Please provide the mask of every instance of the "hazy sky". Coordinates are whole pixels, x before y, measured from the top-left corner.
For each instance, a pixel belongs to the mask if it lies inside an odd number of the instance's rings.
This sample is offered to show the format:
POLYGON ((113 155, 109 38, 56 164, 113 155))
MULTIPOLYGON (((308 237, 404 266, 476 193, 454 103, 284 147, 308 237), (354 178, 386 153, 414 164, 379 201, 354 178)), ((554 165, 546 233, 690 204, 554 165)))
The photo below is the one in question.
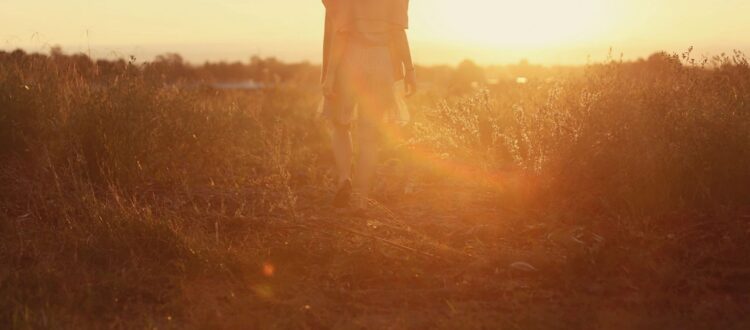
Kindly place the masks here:
MULTIPOLYGON (((619 56, 622 51, 628 59, 646 55, 657 50, 679 51, 693 45, 699 55, 739 49, 745 51, 750 49, 750 0, 481 0, 411 0, 411 27, 409 32, 417 60, 422 63, 454 63, 469 57, 483 63, 509 63, 525 58, 537 63, 586 63, 589 54, 594 61, 604 59, 611 45, 619 56)), ((126 56, 133 54, 143 60, 164 52, 179 52, 191 61, 218 60, 246 60, 250 55, 276 56, 289 61, 307 60, 319 63, 324 9, 318 0, 0 0, 0 48, 8 50, 19 46, 31 51, 46 51, 50 45, 61 45, 67 52, 84 51, 98 57, 126 56)))

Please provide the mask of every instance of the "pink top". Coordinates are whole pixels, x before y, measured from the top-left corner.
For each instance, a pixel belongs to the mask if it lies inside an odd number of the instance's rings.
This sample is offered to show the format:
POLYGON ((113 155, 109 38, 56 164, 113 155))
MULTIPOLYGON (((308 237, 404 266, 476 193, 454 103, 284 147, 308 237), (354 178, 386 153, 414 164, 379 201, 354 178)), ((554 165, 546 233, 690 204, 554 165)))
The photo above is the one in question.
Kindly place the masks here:
MULTIPOLYGON (((330 42, 333 34, 337 32, 344 32, 349 34, 350 40, 363 42, 367 44, 385 46, 390 44, 392 33, 408 28, 408 12, 409 0, 322 0, 326 10, 326 23, 324 40, 322 78, 327 75, 330 50, 330 42)), ((394 63, 394 69, 398 80, 403 77, 402 63, 394 63)))
POLYGON ((387 30, 396 30, 408 28, 408 4, 409 0, 323 0, 332 21, 333 28, 335 32, 347 31, 370 32, 387 32, 387 30))

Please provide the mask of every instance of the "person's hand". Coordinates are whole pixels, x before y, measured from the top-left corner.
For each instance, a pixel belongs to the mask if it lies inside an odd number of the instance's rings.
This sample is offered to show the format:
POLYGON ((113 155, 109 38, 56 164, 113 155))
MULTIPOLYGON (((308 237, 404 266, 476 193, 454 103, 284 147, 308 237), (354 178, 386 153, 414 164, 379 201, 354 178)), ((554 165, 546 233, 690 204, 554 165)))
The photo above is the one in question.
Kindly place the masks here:
POLYGON ((405 75, 404 81, 405 89, 405 93, 406 97, 409 97, 413 95, 417 92, 417 80, 415 71, 412 67, 412 69, 406 70, 405 75))

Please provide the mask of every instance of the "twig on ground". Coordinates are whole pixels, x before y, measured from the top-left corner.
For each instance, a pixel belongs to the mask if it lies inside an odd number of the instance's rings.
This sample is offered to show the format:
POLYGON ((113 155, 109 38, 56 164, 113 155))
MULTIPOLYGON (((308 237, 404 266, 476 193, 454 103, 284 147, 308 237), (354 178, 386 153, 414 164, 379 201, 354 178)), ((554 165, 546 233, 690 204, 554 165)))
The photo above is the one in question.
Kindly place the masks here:
POLYGON ((375 236, 364 233, 338 225, 332 225, 340 230, 344 231, 360 236, 372 239, 386 244, 395 247, 431 258, 444 259, 444 257, 438 256, 403 245, 375 236))

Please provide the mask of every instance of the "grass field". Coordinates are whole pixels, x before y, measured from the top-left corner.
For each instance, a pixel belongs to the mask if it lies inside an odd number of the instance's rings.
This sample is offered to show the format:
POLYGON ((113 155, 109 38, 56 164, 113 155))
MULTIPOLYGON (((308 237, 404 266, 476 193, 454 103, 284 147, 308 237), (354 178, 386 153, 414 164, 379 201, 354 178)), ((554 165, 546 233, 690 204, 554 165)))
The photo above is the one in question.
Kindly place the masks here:
POLYGON ((313 119, 319 96, 314 73, 306 66, 284 66, 286 78, 258 91, 225 91, 173 81, 170 66, 129 62, 92 62, 83 56, 0 53, 0 328, 299 328, 674 329, 747 329, 750 325, 750 67, 741 53, 702 60, 662 54, 635 63, 614 61, 516 82, 470 87, 479 68, 419 68, 431 87, 409 101, 415 120, 407 127, 387 127, 371 214, 363 218, 329 208, 334 176, 325 125, 313 119))

